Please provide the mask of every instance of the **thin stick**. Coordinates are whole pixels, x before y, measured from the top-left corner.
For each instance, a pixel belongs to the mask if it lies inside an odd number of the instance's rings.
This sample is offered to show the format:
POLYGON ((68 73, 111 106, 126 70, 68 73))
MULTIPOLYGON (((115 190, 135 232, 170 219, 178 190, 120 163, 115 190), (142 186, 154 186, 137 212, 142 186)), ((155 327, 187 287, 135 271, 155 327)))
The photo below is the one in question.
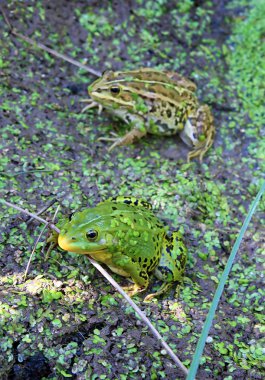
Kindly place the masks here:
MULTIPOLYGON (((40 215, 46 211, 56 202, 57 202, 57 199, 53 199, 53 200, 49 202, 46 206, 41 209, 35 214, 33 214, 38 216, 40 215)), ((29 223, 33 222, 31 221, 35 219, 35 216, 31 218, 30 219, 27 223, 29 223)), ((52 219, 52 221, 53 223, 56 216, 56 213, 52 219)), ((59 206, 58 206, 56 210, 57 213, 59 208, 59 206)))
MULTIPOLYGON (((87 257, 91 263, 113 286, 126 300, 133 308, 142 320, 147 326, 151 331, 154 336, 155 336, 171 358, 176 364, 187 376, 188 370, 180 360, 174 353, 167 343, 164 340, 161 335, 156 329, 145 315, 141 310, 118 284, 108 273, 101 265, 88 256, 87 257)), ((30 212, 0 198, 0 201, 8 206, 12 207, 33 217, 45 224, 45 226, 41 233, 42 234, 45 228, 48 226, 60 234, 60 230, 53 224, 51 224, 42 218, 31 213, 30 212)), ((35 244, 34 250, 39 240, 40 235, 35 244)), ((33 251, 31 255, 33 255, 33 251)))
POLYGON ((39 242, 44 232, 47 227, 47 225, 45 225, 41 231, 35 243, 29 259, 27 264, 25 272, 23 278, 24 276, 24 280, 26 279, 29 268, 33 255, 35 252, 37 245, 39 242))
MULTIPOLYGON (((26 279, 29 268, 33 255, 35 252, 37 245, 39 242, 45 230, 48 226, 49 225, 45 225, 41 231, 35 243, 29 259, 27 265, 24 275, 24 280, 26 279)), ((36 215, 40 215, 41 213, 45 211, 53 204, 54 204, 55 200, 53 200, 50 204, 41 209, 36 215)), ((58 205, 52 219, 52 223, 54 222, 60 207, 60 205, 58 205)), ((34 219, 33 216, 30 220, 30 221, 34 219)), ((44 246, 43 247, 44 249, 44 246)))
POLYGON ((17 209, 17 210, 30 216, 43 223, 47 226, 48 226, 52 229, 58 233, 60 233, 60 230, 53 224, 48 222, 44 219, 32 213, 25 209, 23 209, 20 207, 16 205, 6 201, 5 200, 0 198, 0 202, 10 207, 17 209))
POLYGON ((164 340, 161 335, 152 324, 150 321, 141 310, 118 284, 108 273, 104 268, 91 258, 89 257, 90 262, 94 265, 113 286, 126 300, 132 307, 141 318, 151 331, 154 336, 159 340, 161 344, 167 352, 168 354, 172 359, 186 375, 188 374, 188 370, 187 369, 180 360, 174 353, 167 343, 164 340))
MULTIPOLYGON (((51 251, 55 246, 55 243, 54 242, 50 242, 50 244, 45 255, 44 261, 45 259, 45 262, 48 258, 51 251)), ((60 205, 58 205, 52 219, 52 223, 54 222, 59 211, 60 205)), ((42 248, 42 254, 44 254, 45 246, 45 244, 42 248)))
POLYGON ((1 7, 0 9, 3 15, 4 19, 10 30, 9 30, 11 34, 23 40, 31 45, 39 48, 58 58, 60 58, 78 67, 83 69, 96 76, 99 77, 103 74, 102 73, 84 64, 83 64, 76 60, 64 54, 58 52, 53 49, 50 48, 45 45, 30 38, 16 31, 16 30, 11 24, 9 20, 6 15, 5 11, 1 7))

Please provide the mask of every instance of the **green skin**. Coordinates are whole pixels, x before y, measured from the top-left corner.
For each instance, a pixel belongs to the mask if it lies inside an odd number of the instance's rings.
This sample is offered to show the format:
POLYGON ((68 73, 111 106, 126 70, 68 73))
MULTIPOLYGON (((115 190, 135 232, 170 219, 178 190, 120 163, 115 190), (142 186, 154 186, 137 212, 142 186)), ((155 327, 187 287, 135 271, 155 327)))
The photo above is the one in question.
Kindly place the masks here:
POLYGON ((71 219, 62 226, 58 239, 59 246, 65 250, 76 253, 89 255, 97 261, 105 264, 114 272, 132 279, 136 285, 125 288, 131 296, 148 288, 150 272, 154 271, 157 278, 163 281, 161 288, 155 293, 147 296, 144 300, 149 300, 154 297, 165 292, 176 281, 180 282, 182 278, 186 264, 187 250, 182 240, 180 232, 174 232, 170 238, 166 234, 167 228, 160 222, 152 212, 151 207, 147 202, 131 197, 116 197, 100 203, 94 208, 75 213, 71 219))

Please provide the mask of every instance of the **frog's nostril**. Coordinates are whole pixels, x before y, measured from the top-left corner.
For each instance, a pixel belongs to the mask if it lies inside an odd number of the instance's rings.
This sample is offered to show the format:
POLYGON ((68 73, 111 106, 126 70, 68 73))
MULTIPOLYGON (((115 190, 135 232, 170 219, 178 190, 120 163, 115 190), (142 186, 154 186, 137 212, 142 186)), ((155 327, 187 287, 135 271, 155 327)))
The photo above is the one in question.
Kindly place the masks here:
POLYGON ((74 237, 71 237, 72 242, 73 241, 74 241, 78 240, 74 237))

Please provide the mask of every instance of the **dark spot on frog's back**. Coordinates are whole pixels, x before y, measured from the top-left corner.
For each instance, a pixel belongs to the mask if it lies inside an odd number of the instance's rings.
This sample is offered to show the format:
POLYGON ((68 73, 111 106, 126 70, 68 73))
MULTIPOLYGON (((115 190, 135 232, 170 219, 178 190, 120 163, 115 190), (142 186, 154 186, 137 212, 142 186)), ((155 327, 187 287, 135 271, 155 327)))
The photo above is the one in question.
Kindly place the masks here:
POLYGON ((179 117, 175 117, 175 126, 178 127, 180 123, 180 118, 179 117))
POLYGON ((117 210, 117 207, 113 206, 112 209, 113 211, 117 210))
POLYGON ((152 113, 156 113, 157 111, 157 107, 153 104, 149 112, 152 113))
POLYGON ((141 270, 139 275, 141 275, 139 276, 147 280, 148 278, 148 274, 147 276, 146 272, 142 271, 141 270))
MULTIPOLYGON (((125 117, 125 121, 128 123, 132 122, 132 119, 130 115, 126 115, 125 117)), ((133 202, 126 200, 128 201, 124 201, 124 203, 130 204, 133 202)))
POLYGON ((173 245, 168 245, 166 249, 167 253, 171 253, 173 248, 173 245))
MULTIPOLYGON (((180 253, 184 253, 185 252, 185 248, 181 245, 177 248, 182 252, 180 253)), ((179 239, 175 239, 178 241, 179 241, 179 239)))
POLYGON ((186 255, 181 255, 180 259, 181 267, 184 268, 186 263, 186 255))
POLYGON ((171 118, 172 114, 171 110, 169 109, 167 109, 166 112, 168 118, 171 118))

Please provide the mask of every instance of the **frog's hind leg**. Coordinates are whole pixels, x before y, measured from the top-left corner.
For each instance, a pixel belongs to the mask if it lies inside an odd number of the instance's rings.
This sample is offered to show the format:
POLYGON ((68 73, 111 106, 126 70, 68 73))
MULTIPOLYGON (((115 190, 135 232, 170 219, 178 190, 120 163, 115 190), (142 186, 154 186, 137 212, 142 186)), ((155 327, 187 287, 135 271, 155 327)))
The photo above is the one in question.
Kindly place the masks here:
POLYGON ((204 155, 209 149, 212 145, 214 140, 215 132, 213 121, 213 117, 209 107, 206 105, 201 105, 197 111, 196 120, 197 118, 196 128, 198 139, 194 145, 194 149, 189 153, 187 158, 189 163, 191 158, 197 157, 198 155, 200 161, 202 161, 204 155))
POLYGON ((186 122, 184 129, 181 131, 180 136, 185 143, 190 146, 193 146, 193 150, 188 154, 187 158, 188 162, 193 158, 198 156, 200 161, 202 161, 204 155, 209 149, 212 145, 214 140, 215 130, 213 122, 213 117, 210 109, 207 105, 203 105, 198 108, 197 112, 189 116, 186 122))
POLYGON ((129 257, 125 255, 120 252, 115 252, 112 257, 113 264, 107 266, 114 272, 126 277, 130 277, 135 284, 124 287, 122 288, 131 296, 141 292, 145 291, 148 286, 149 282, 149 278, 148 274, 139 264, 139 263, 134 261, 129 257))
POLYGON ((155 270, 155 275, 158 279, 163 281, 162 285, 157 292, 150 294, 146 296, 144 301, 149 301, 153 298, 165 292, 172 287, 173 283, 176 282, 180 283, 185 269, 187 257, 187 250, 184 244, 182 239, 182 235, 178 232, 173 232, 172 237, 166 237, 162 250, 162 255, 159 264, 155 270))

